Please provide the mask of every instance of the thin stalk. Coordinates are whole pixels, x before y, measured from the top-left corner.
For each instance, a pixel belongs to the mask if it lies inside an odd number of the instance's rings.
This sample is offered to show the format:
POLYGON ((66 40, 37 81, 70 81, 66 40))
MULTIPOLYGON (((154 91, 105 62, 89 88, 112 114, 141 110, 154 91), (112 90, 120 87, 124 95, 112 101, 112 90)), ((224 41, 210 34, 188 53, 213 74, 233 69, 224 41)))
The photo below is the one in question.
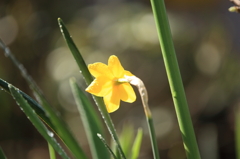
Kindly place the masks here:
POLYGON ((167 16, 165 7, 164 0, 151 0, 152 9, 155 20, 159 38, 162 52, 166 70, 170 86, 171 91, 176 112, 180 129, 182 135, 184 146, 186 153, 188 159, 200 159, 200 156, 192 123, 190 114, 187 103, 183 85, 176 56, 173 43, 171 36, 170 28, 167 16))
POLYGON ((158 150, 157 141, 155 133, 155 129, 154 126, 151 112, 149 108, 148 101, 148 96, 147 91, 144 84, 141 79, 140 79, 135 76, 125 76, 125 78, 124 79, 120 79, 120 81, 124 82, 124 80, 125 80, 131 84, 137 87, 139 91, 141 98, 145 114, 147 122, 150 135, 151 144, 153 153, 154 159, 160 159, 158 150))
POLYGON ((51 144, 48 143, 49 153, 50 159, 56 159, 56 155, 54 149, 51 145, 51 144))
POLYGON ((117 159, 116 155, 114 153, 110 147, 102 136, 101 134, 97 134, 97 135, 99 138, 103 143, 112 156, 114 159, 117 159))
POLYGON ((236 143, 235 141, 236 145, 236 158, 239 159, 240 159, 240 109, 239 105, 238 105, 235 112, 235 137, 236 143))
POLYGON ((160 159, 159 154, 157 143, 156 135, 155 134, 155 130, 153 122, 152 115, 151 117, 147 117, 147 121, 148 127, 150 133, 151 145, 153 149, 153 151, 154 159, 160 159))

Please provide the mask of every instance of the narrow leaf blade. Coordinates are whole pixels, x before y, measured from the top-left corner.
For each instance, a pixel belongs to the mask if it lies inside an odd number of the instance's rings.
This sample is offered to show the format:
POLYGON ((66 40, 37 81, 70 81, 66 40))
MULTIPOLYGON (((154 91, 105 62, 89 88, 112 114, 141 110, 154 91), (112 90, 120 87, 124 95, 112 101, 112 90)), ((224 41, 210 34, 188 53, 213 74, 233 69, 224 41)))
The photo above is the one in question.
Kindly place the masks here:
POLYGON ((40 96, 39 99, 41 102, 44 108, 48 114, 49 117, 54 126, 55 126, 56 130, 56 131, 59 136, 63 141, 76 158, 85 159, 87 159, 87 157, 83 150, 80 146, 77 141, 74 137, 72 133, 64 121, 58 116, 56 112, 46 100, 40 96))
POLYGON ((137 159, 139 155, 141 145, 143 133, 142 129, 138 129, 137 135, 133 144, 132 151, 132 155, 131 159, 137 159))
POLYGON ((7 159, 4 153, 1 148, 0 146, 0 159, 7 159))
POLYGON ((42 136, 49 142, 62 158, 66 159, 70 159, 69 158, 63 149, 60 145, 56 140, 53 133, 47 129, 47 128, 41 121, 38 117, 36 113, 35 112, 24 98, 23 98, 18 89, 11 85, 8 86, 12 95, 16 101, 17 103, 21 108, 24 112, 28 118, 33 124, 42 136))
MULTIPOLYGON (((45 111, 42 107, 42 106, 29 96, 25 93, 20 90, 19 91, 19 92, 28 103, 35 112, 39 117, 42 120, 54 131, 56 131, 52 123, 48 117, 47 116, 45 111)), ((8 88, 9 83, 0 78, 0 87, 2 87, 7 93, 11 94, 9 87, 8 88)))
MULTIPOLYGON (((77 63, 84 77, 87 84, 88 86, 93 80, 93 79, 87 67, 85 62, 82 57, 80 53, 72 39, 68 31, 63 22, 59 17, 58 20, 59 26, 63 36, 77 63)), ((113 140, 117 146, 119 152, 124 159, 126 158, 121 146, 113 123, 107 111, 104 103, 102 98, 100 97, 93 96, 93 98, 95 101, 104 120, 113 140)))
POLYGON ((51 144, 48 142, 49 153, 50 159, 56 159, 56 156, 55 151, 51 144))
POLYGON ((123 129, 122 127, 122 131, 120 135, 120 139, 119 137, 120 141, 121 145, 122 145, 123 151, 128 159, 129 155, 130 157, 131 151, 132 143, 134 139, 134 127, 132 125, 128 124, 124 124, 123 129))
POLYGON ((109 154, 104 145, 101 141, 97 136, 98 133, 102 134, 103 132, 103 127, 101 123, 99 122, 100 120, 97 115, 93 108, 92 104, 90 102, 87 97, 84 93, 79 87, 76 82, 75 79, 71 78, 70 83, 75 100, 77 104, 78 109, 82 120, 89 143, 92 154, 92 157, 95 159, 109 159, 109 154))
POLYGON ((59 17, 58 19, 58 23, 63 36, 70 50, 80 69, 83 76, 84 77, 87 84, 88 86, 93 80, 93 79, 91 75, 83 58, 84 57, 82 57, 80 52, 76 46, 63 22, 59 17))
MULTIPOLYGON (((28 83, 29 86, 34 93, 38 100, 42 105, 45 111, 49 116, 50 117, 42 120, 45 120, 50 119, 50 124, 52 123, 52 125, 50 125, 55 131, 64 142, 69 149, 73 154, 75 157, 79 158, 86 159, 86 156, 74 137, 73 136, 68 127, 62 119, 58 116, 56 112, 51 105, 44 96, 42 92, 33 79, 27 72, 27 71, 24 67, 15 57, 12 53, 10 49, 5 45, 1 39, 0 40, 0 47, 2 47, 4 49, 5 53, 12 61, 22 74, 22 75, 28 83)), ((47 120, 46 124, 48 122, 47 120)))
MULTIPOLYGON (((20 90, 19 91, 19 92, 28 103, 38 116, 41 120, 43 120, 45 124, 47 124, 54 132, 58 134, 58 135, 63 141, 69 149, 73 154, 75 156, 82 159, 86 159, 86 155, 84 153, 82 149, 77 142, 68 128, 64 121, 63 121, 57 116, 55 112, 46 100, 41 96, 39 96, 39 98, 42 102, 43 105, 45 109, 43 109, 43 107, 33 99, 29 96, 20 90), (48 112, 48 116, 46 115, 48 112)), ((1 79, 0 80, 0 85, 6 92, 11 93, 9 88, 8 85, 10 85, 9 83, 1 79)))
POLYGON ((113 157, 114 159, 118 159, 116 155, 114 153, 110 147, 106 142, 105 139, 100 135, 102 134, 97 134, 97 135, 102 142, 105 146, 106 148, 110 153, 113 157))

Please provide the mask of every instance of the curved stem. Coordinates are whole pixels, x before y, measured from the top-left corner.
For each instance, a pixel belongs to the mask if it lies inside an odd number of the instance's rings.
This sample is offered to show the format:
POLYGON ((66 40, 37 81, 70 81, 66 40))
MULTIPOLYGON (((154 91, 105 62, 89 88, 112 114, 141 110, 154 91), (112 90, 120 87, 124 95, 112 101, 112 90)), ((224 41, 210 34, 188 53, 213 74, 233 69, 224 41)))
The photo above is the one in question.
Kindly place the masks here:
POLYGON ((144 84, 141 79, 140 79, 135 76, 125 76, 125 79, 131 84, 137 87, 139 91, 141 97, 144 110, 147 122, 150 135, 151 144, 153 153, 154 159, 160 159, 158 150, 157 141, 155 133, 155 129, 154 126, 151 112, 149 108, 148 101, 148 96, 146 88, 144 84))

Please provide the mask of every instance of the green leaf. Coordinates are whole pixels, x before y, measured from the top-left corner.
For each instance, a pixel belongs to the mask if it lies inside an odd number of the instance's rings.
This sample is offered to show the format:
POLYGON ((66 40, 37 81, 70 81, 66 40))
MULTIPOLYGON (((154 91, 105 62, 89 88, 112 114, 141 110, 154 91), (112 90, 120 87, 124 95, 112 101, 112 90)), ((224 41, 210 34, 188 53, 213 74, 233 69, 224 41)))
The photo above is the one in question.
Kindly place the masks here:
POLYGON ((7 159, 4 153, 1 148, 0 146, 0 159, 7 159))
MULTIPOLYGON (((188 159, 201 159, 195 134, 187 101, 181 76, 176 54, 175 52, 174 45, 172 38, 171 31, 166 10, 165 4, 164 0, 150 0, 152 8, 159 39, 163 57, 166 70, 170 87, 175 108, 180 129, 186 154, 188 159)), ((152 142, 153 147, 154 157, 155 159, 159 159, 159 155, 157 149, 156 144, 152 142)), ((152 122, 151 119, 147 122, 149 123, 152 122)), ((152 130, 154 128, 152 123, 152 130)))
POLYGON ((56 140, 54 137, 54 133, 48 130, 47 128, 38 117, 34 110, 31 107, 28 103, 23 97, 19 91, 18 89, 13 86, 9 84, 9 86, 8 86, 12 95, 16 101, 17 103, 26 115, 28 118, 33 124, 37 129, 42 136, 49 142, 62 158, 66 159, 70 159, 69 158, 58 142, 56 140))
POLYGON ((48 142, 49 153, 50 159, 56 159, 56 155, 54 149, 50 143, 48 142))
MULTIPOLYGON (((68 31, 63 22, 59 17, 58 20, 58 21, 60 29, 65 40, 75 59, 80 69, 82 74, 84 77, 87 84, 88 86, 93 80, 93 79, 87 67, 85 62, 82 57, 78 49, 72 39, 68 31)), ((106 109, 106 107, 104 103, 102 98, 100 97, 93 96, 93 98, 95 101, 103 118, 108 129, 110 134, 111 134, 113 140, 117 146, 119 152, 124 159, 126 158, 121 147, 116 131, 109 115, 106 109)))
MULTIPOLYGON (((34 93, 37 97, 38 100, 42 105, 45 110, 46 113, 49 118, 46 118, 42 120, 46 121, 45 120, 48 122, 45 123, 50 123, 50 127, 52 127, 70 150, 73 154, 75 157, 84 159, 87 157, 86 156, 81 148, 78 144, 76 140, 73 136, 68 127, 62 119, 58 116, 56 112, 46 99, 40 89, 32 78, 27 72, 25 68, 23 66, 15 57, 11 52, 11 50, 5 45, 1 39, 0 40, 0 47, 2 47, 4 49, 5 53, 12 61, 22 74, 22 75, 28 83, 29 86, 34 93), (47 121, 48 119, 50 119, 50 121, 47 121)), ((46 114, 43 114, 43 118, 44 116, 46 114)))
MULTIPOLYGON (((25 93, 20 90, 19 91, 19 92, 28 103, 31 107, 36 113, 40 118, 42 120, 54 131, 56 131, 53 125, 50 120, 47 116, 46 113, 42 107, 42 106, 29 96, 25 93)), ((9 83, 5 81, 0 78, 0 85, 4 90, 10 94, 11 94, 11 93, 8 87, 9 83)))
POLYGON ((234 113, 235 119, 235 147, 236 155, 236 159, 240 159, 240 109, 238 105, 235 109, 234 113))
POLYGON ((118 159, 116 155, 114 153, 110 147, 106 142, 104 138, 103 138, 101 134, 97 134, 97 135, 102 142, 110 153, 113 157, 114 159, 118 159))
POLYGON ((56 112, 52 107, 46 100, 43 96, 39 96, 39 99, 41 102, 51 121, 55 127, 56 131, 59 136, 63 141, 76 158, 81 159, 87 159, 87 157, 82 149, 79 145, 77 141, 74 137, 70 130, 64 121, 58 116, 56 112))
POLYGON ((131 153, 131 149, 134 135, 134 127, 132 125, 128 124, 124 124, 124 125, 121 132, 120 137, 120 142, 122 146, 123 150, 123 151, 125 154, 127 158, 129 158, 131 153))
MULTIPOLYGON (((83 151, 73 136, 65 122, 61 120, 61 119, 56 113, 46 100, 41 96, 41 98, 39 95, 39 98, 42 102, 43 107, 44 105, 45 111, 44 110, 41 105, 40 105, 34 100, 30 97, 21 91, 19 89, 19 93, 24 97, 35 112, 45 123, 46 124, 54 131, 57 133, 57 134, 62 140, 73 154, 76 157, 81 159, 85 159, 87 158, 83 151), (48 116, 46 115, 47 113, 48 115, 48 116), (53 125, 54 123, 54 127, 53 125)), ((5 90, 8 92, 10 92, 10 91, 7 85, 10 85, 7 82, 0 79, 0 86, 5 90)))
POLYGON ((58 23, 63 36, 70 50, 80 69, 83 76, 84 77, 87 84, 88 86, 93 80, 93 79, 84 60, 83 57, 82 57, 80 52, 76 46, 63 22, 59 17, 58 19, 58 23))
MULTIPOLYGON (((44 98, 42 92, 30 75, 28 74, 26 69, 24 67, 15 57, 12 53, 9 47, 0 39, 0 46, 3 50, 5 53, 6 57, 10 58, 10 59, 13 63, 19 70, 21 73, 21 74, 28 83, 29 86, 34 93, 35 95, 40 96, 44 98)), ((47 116, 45 112, 41 106, 30 97, 24 93, 20 91, 20 92, 22 95, 28 102, 31 106, 36 112, 39 116, 51 129, 55 130, 53 125, 47 116)), ((10 93, 8 86, 8 83, 2 80, 0 82, 0 86, 2 86, 6 91, 10 93)))
POLYGON ((124 152, 127 157, 127 158, 136 159, 138 157, 141 144, 142 136, 142 129, 138 129, 137 135, 136 136, 134 140, 135 133, 134 135, 134 129, 133 125, 129 124, 124 124, 124 125, 121 132, 120 137, 120 142, 122 146, 124 152))
POLYGON ((73 77, 70 81, 70 83, 75 100, 77 104, 78 109, 83 123, 85 130, 89 143, 92 154, 92 158, 97 159, 107 159, 109 158, 109 154, 106 148, 102 142, 98 137, 97 135, 98 133, 102 134, 103 132, 103 127, 92 105, 85 94, 79 87, 76 82, 74 78, 73 77))
POLYGON ((132 149, 132 155, 131 159, 137 159, 139 155, 141 145, 143 133, 142 129, 138 129, 137 135, 133 144, 132 149))

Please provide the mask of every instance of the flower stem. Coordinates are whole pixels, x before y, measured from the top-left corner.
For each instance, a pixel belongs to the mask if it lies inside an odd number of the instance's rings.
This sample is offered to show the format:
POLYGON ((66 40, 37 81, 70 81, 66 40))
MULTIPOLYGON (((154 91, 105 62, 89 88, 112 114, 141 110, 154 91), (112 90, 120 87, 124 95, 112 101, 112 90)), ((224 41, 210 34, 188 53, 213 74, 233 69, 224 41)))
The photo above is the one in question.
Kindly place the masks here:
POLYGON ((240 105, 237 105, 237 107, 235 113, 235 133, 236 147, 236 158, 239 159, 240 159, 240 105))
POLYGON ((149 131, 150 135, 151 145, 153 149, 153 153, 154 159, 160 159, 158 150, 157 141, 155 133, 155 130, 152 117, 151 112, 148 105, 148 96, 147 91, 144 84, 141 79, 140 79, 135 76, 125 76, 125 79, 131 84, 137 87, 139 91, 142 101, 144 110, 146 117, 149 131))
POLYGON ((181 77, 177 60, 172 39, 168 20, 166 12, 165 5, 163 0, 151 0, 152 9, 155 20, 159 38, 163 56, 166 70, 174 103, 175 108, 179 124, 180 130, 182 134, 183 141, 186 154, 188 159, 200 159, 200 156, 192 123, 184 90, 181 77))

